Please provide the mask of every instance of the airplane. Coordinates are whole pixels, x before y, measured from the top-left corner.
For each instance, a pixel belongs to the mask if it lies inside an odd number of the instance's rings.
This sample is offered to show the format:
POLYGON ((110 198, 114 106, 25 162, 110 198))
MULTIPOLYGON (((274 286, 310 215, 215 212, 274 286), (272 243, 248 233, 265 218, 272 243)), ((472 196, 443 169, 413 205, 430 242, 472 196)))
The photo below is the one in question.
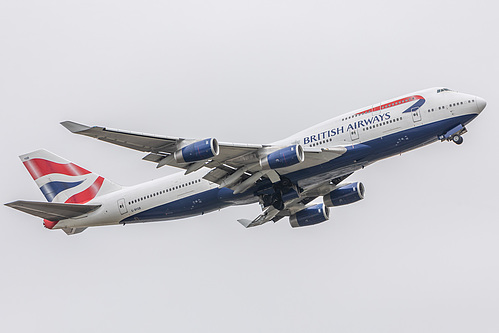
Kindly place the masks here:
POLYGON ((276 222, 288 216, 291 227, 309 226, 328 221, 330 208, 354 203, 364 198, 365 188, 361 182, 343 182, 355 172, 377 161, 407 152, 434 142, 453 142, 459 145, 463 143, 462 135, 467 132, 466 126, 486 108, 486 101, 474 95, 460 93, 440 86, 415 92, 381 102, 338 116, 271 144, 251 144, 223 143, 214 138, 200 140, 140 133, 97 126, 92 127, 70 121, 60 123, 71 132, 146 153, 143 160, 155 163, 157 168, 168 166, 182 168, 183 172, 133 186, 124 187, 45 150, 38 150, 19 157, 48 202, 16 201, 4 205, 41 218, 45 227, 52 230, 61 229, 69 235, 80 233, 89 227, 173 220, 201 215, 233 205, 260 204, 263 212, 255 218, 238 220, 245 228, 258 226, 271 221, 276 222))

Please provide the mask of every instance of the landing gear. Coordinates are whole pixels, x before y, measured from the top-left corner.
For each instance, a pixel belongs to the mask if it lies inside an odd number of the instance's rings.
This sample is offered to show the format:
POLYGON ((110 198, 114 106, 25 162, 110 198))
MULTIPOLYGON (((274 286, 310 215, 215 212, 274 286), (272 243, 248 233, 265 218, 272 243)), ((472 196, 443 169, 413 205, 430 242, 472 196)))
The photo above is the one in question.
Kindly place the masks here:
POLYGON ((272 205, 273 201, 273 195, 267 194, 268 195, 263 195, 261 196, 263 205, 264 207, 268 207, 268 206, 272 205))
POLYGON ((466 133, 467 133, 467 129, 461 124, 459 124, 453 128, 445 133, 437 137, 443 142, 444 141, 451 141, 458 145, 462 144, 463 140, 462 135, 466 133))
POLYGON ((455 134, 457 135, 453 135, 452 138, 451 138, 454 143, 458 145, 462 144, 464 140, 463 139, 461 135, 455 134))
POLYGON ((265 195, 262 196, 263 205, 264 207, 273 206, 275 209, 280 210, 284 209, 284 203, 282 199, 282 196, 280 192, 277 192, 277 193, 265 195))
POLYGON ((292 181, 285 177, 281 177, 280 186, 280 187, 284 189, 288 189, 292 187, 293 186, 292 181))
POLYGON ((293 187, 293 183, 289 179, 285 177, 281 177, 281 180, 273 185, 273 194, 266 194, 261 196, 262 203, 264 207, 272 206, 278 210, 284 210, 285 206, 283 198, 283 194, 288 193, 293 187))
POLYGON ((280 198, 276 198, 276 199, 272 204, 273 207, 278 210, 283 210, 284 208, 284 203, 282 199, 280 198))

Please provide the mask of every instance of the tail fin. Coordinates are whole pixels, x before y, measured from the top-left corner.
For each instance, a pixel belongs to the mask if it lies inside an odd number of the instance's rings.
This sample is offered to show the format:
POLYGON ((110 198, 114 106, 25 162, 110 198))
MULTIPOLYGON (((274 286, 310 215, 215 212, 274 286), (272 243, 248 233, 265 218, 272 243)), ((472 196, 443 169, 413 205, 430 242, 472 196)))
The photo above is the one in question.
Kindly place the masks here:
POLYGON ((21 155, 20 158, 30 174, 44 195, 48 202, 63 203, 84 204, 94 199, 95 197, 113 192, 122 188, 120 186, 98 175, 64 159, 46 150, 38 150, 27 154, 21 155))

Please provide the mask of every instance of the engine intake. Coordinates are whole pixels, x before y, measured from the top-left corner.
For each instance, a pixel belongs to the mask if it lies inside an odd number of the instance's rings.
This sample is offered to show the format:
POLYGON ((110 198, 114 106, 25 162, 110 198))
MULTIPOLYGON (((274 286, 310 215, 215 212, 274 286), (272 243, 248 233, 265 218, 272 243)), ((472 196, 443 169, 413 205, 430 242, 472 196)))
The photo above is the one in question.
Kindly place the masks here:
POLYGON ((356 202, 363 199, 365 191, 364 185, 360 181, 355 183, 349 184, 336 189, 331 192, 322 198, 324 203, 327 207, 340 206, 356 202))
POLYGON ((188 163, 201 161, 206 160, 215 156, 219 155, 219 147, 218 142, 215 138, 207 139, 192 143, 175 152, 174 157, 177 163, 188 163))
POLYGON ((318 224, 329 220, 329 208, 324 206, 323 203, 308 207, 300 211, 293 215, 289 218, 291 226, 294 228, 296 227, 300 227, 318 224))
POLYGON ((275 169, 287 167, 303 162, 305 157, 303 149, 301 145, 293 145, 273 152, 269 154, 264 158, 260 160, 260 164, 263 169, 275 169))

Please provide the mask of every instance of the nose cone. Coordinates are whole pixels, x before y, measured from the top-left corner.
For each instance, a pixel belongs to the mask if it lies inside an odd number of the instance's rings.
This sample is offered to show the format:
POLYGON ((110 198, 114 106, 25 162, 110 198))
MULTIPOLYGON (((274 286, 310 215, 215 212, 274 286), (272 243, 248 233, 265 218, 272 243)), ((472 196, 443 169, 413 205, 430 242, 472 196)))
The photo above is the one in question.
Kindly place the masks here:
POLYGON ((477 108, 479 113, 483 111, 482 110, 486 107, 487 103, 483 98, 477 97, 476 98, 476 102, 477 108))

